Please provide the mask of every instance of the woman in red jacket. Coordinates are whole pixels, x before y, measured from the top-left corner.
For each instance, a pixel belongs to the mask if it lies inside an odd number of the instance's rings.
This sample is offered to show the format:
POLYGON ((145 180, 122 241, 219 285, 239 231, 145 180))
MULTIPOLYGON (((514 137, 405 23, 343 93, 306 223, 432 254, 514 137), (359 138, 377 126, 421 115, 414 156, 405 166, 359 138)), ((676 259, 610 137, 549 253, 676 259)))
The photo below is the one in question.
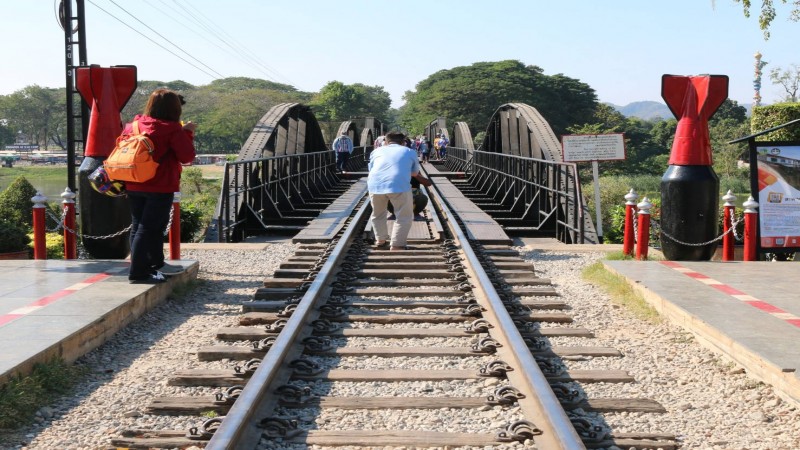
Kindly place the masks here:
MULTIPOLYGON (((155 145, 155 160, 160 162, 155 175, 152 179, 142 183, 126 182, 126 187, 132 218, 130 235, 131 245, 131 263, 129 277, 131 283, 161 283, 167 280, 159 269, 164 266, 163 233, 169 221, 169 216, 172 206, 174 193, 179 191, 182 165, 190 163, 195 159, 195 150, 193 140, 196 124, 189 122, 183 125, 180 119, 182 113, 183 97, 174 92, 166 89, 157 89, 150 95, 142 115, 137 115, 134 119, 138 124, 140 133, 147 134, 155 145)), ((132 124, 127 124, 122 134, 133 134, 132 124)))

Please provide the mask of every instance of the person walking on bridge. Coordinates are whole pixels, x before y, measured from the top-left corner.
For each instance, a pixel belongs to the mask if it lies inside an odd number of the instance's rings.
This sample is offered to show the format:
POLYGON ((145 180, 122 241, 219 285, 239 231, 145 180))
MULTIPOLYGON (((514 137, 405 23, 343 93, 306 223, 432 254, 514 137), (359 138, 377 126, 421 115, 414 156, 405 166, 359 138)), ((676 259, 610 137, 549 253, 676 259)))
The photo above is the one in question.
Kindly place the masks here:
POLYGON ((338 172, 344 172, 346 164, 353 150, 353 143, 347 132, 348 131, 343 131, 340 136, 336 138, 332 144, 332 147, 336 155, 336 168, 338 172))
POLYGON ((405 136, 400 132, 391 132, 386 134, 386 145, 371 151, 368 167, 369 173, 367 181, 372 209, 371 219, 375 235, 377 248, 390 248, 390 250, 401 250, 406 249, 408 236, 413 220, 413 201, 410 177, 416 178, 422 185, 430 186, 431 182, 420 174, 420 167, 416 152, 404 146, 405 136), (390 242, 387 221, 388 205, 390 201, 393 205, 396 218, 393 227, 390 242))

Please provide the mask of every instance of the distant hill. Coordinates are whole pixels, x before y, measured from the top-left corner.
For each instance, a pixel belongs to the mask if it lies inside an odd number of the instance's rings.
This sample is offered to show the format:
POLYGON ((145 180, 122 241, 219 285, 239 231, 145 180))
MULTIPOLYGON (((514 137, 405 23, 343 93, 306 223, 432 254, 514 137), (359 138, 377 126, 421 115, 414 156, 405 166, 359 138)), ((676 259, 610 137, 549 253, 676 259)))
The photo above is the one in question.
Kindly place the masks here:
POLYGON ((654 119, 658 117, 665 119, 674 118, 668 107, 662 103, 654 101, 639 101, 630 103, 624 106, 620 106, 609 103, 608 104, 627 117, 637 117, 646 120, 654 119))
MULTIPOLYGON (((664 103, 653 101, 637 101, 624 106, 620 106, 609 103, 608 104, 627 117, 637 117, 647 121, 659 117, 663 119, 670 119, 674 117, 668 107, 664 103)), ((739 104, 747 109, 746 115, 749 117, 751 113, 752 104, 739 104)))

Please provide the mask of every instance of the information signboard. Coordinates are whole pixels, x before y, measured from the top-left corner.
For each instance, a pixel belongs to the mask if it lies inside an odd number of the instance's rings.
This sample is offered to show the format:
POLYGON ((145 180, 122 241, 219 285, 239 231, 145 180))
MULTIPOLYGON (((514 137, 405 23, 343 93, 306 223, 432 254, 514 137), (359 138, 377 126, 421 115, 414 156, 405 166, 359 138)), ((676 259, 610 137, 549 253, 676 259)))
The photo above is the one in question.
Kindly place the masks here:
POLYGON ((800 251, 800 142, 754 142, 755 155, 751 155, 751 182, 753 192, 757 193, 757 200, 759 204, 759 247, 765 251, 779 249, 783 251, 800 251))
POLYGON ((596 229, 602 243, 603 231, 601 217, 598 161, 619 160, 625 160, 624 134, 620 133, 612 134, 574 135, 562 135, 562 152, 564 162, 579 162, 592 161, 593 182, 595 197, 596 229))
POLYGON ((608 160, 622 160, 626 159, 624 143, 624 136, 621 132, 614 134, 578 135, 566 135, 562 137, 563 158, 565 162, 601 161, 608 160))

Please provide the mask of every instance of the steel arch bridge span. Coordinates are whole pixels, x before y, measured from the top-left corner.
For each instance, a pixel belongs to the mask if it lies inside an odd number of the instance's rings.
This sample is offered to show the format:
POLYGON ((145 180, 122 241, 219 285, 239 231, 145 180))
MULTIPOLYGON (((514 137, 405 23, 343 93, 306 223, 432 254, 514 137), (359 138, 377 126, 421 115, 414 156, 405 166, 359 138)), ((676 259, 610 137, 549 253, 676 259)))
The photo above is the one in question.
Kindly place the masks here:
POLYGON ((382 126, 379 121, 374 120, 376 119, 366 118, 368 119, 360 119, 345 121, 341 123, 334 138, 339 136, 345 131, 351 139, 356 147, 367 147, 372 146, 374 141, 377 137, 375 127, 377 122, 377 127, 381 128, 382 126))
POLYGON ((297 174, 309 171, 313 161, 321 172, 334 163, 332 157, 326 154, 328 150, 319 124, 310 107, 299 103, 284 103, 273 106, 258 122, 239 152, 235 161, 227 166, 215 215, 218 219, 218 228, 209 239, 218 238, 225 227, 225 235, 237 241, 247 234, 247 229, 262 229, 268 226, 287 226, 300 225, 308 221, 299 219, 299 210, 304 206, 297 202, 308 189, 296 181, 297 174))
POLYGON ((490 178, 493 169, 492 164, 499 164, 487 155, 494 153, 529 159, 521 162, 516 183, 531 183, 536 186, 529 192, 525 190, 511 201, 505 192, 506 186, 501 183, 493 194, 504 199, 519 216, 515 219, 512 212, 503 213, 507 216, 495 218, 502 224, 539 233, 555 229, 558 239, 564 242, 599 242, 582 193, 577 168, 574 164, 564 163, 561 144, 547 122, 535 108, 523 103, 508 103, 500 106, 491 117, 480 152, 480 161, 472 164, 490 178), (520 203, 526 194, 532 197, 520 203), (567 227, 561 227, 562 224, 571 224, 567 227))
POLYGON ((264 158, 269 157, 325 151, 326 147, 320 126, 310 107, 299 103, 283 103, 272 107, 257 123, 237 156, 238 161, 264 158))
POLYGON ((470 150, 474 150, 474 142, 469 128, 467 122, 456 122, 451 137, 450 146, 470 150))
POLYGON ((564 162, 560 142, 547 122, 536 109, 529 105, 522 103, 508 103, 500 106, 495 112, 489 122, 481 150, 489 152, 501 153, 558 162, 564 162))

